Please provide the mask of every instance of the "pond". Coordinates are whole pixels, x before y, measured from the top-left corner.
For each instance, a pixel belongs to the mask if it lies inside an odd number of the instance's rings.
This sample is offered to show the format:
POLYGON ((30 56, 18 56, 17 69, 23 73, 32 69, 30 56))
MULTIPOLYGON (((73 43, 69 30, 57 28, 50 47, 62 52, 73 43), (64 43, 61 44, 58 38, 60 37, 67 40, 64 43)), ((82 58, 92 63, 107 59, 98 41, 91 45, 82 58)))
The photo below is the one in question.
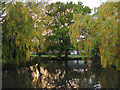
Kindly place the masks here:
POLYGON ((60 61, 58 61, 44 60, 39 63, 33 65, 29 67, 25 67, 20 69, 16 71, 9 71, 11 72, 6 71, 2 72, 2 88, 57 88, 55 89, 62 88, 119 88, 120 86, 119 84, 118 86, 118 78, 120 75, 115 69, 116 68, 109 68, 105 69, 92 67, 91 65, 91 61, 79 60, 60 61))

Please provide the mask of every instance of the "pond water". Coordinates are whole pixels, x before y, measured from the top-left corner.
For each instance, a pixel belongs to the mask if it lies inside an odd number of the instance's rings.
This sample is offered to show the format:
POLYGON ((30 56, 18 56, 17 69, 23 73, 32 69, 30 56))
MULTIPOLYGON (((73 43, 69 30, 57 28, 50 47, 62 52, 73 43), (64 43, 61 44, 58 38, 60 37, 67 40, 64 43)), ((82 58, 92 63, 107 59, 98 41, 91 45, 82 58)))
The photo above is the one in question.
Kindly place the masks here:
POLYGON ((56 61, 44 60, 39 64, 35 64, 29 67, 25 67, 20 69, 16 71, 9 71, 11 72, 6 71, 2 72, 2 88, 57 88, 55 89, 62 88, 119 88, 120 86, 118 82, 118 78, 120 75, 114 68, 103 69, 94 67, 91 66, 91 61, 77 60, 63 61, 56 61))

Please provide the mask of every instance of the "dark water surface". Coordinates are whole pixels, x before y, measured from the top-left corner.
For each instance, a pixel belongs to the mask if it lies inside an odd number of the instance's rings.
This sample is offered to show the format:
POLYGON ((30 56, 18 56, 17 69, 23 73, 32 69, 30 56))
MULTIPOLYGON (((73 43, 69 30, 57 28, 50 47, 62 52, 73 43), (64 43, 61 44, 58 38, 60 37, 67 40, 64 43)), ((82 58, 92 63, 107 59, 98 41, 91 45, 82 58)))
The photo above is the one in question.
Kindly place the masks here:
POLYGON ((63 61, 53 61, 48 60, 44 61, 41 61, 39 70, 36 64, 29 67, 25 67, 20 69, 21 70, 13 71, 9 71, 11 72, 6 71, 2 72, 2 88, 57 88, 55 89, 60 88, 118 88, 120 87, 118 81, 119 80, 118 77, 120 77, 120 72, 118 75, 118 72, 114 69, 116 68, 110 68, 104 69, 93 67, 91 66, 91 62, 89 61, 87 62, 79 60, 63 61), (39 71, 40 68, 40 73, 39 71))

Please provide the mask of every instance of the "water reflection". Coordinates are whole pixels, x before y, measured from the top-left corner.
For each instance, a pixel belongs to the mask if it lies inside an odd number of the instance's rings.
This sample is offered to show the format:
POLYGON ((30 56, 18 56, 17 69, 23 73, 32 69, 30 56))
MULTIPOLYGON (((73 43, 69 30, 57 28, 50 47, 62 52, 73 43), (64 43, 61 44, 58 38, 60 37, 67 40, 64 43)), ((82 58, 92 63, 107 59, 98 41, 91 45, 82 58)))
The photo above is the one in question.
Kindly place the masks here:
POLYGON ((32 84, 36 89, 36 87, 39 88, 37 87, 44 88, 52 88, 56 87, 55 82, 61 81, 59 80, 62 79, 63 79, 65 74, 65 70, 61 71, 60 69, 56 69, 55 72, 56 73, 49 73, 47 69, 43 67, 40 66, 39 69, 40 67, 40 71, 38 71, 37 65, 39 64, 36 64, 34 68, 34 66, 30 66, 30 68, 32 72, 32 76, 33 80, 32 79, 32 84))
MULTIPOLYGON (((79 87, 78 82, 79 84, 79 78, 68 78, 70 73, 72 73, 70 72, 74 73, 75 69, 70 69, 68 64, 68 60, 66 63, 66 61, 64 62, 66 67, 65 67, 62 69, 55 69, 55 72, 53 73, 48 72, 48 70, 46 68, 42 67, 41 66, 38 68, 37 67, 38 64, 37 64, 34 66, 30 66, 31 72, 32 70, 32 75, 33 79, 32 81, 32 85, 36 88, 40 87, 41 88, 63 88, 61 87, 66 88, 77 88, 79 87), (40 68, 40 72, 38 71, 39 68, 40 68), (69 67, 69 71, 68 69, 69 67)), ((84 73, 84 70, 84 69, 80 69, 78 70, 82 72, 80 73, 84 73)), ((88 70, 86 69, 85 69, 86 72, 88 70)))
POLYGON ((66 61, 58 61, 60 62, 55 61, 51 61, 47 60, 49 61, 41 61, 41 63, 38 63, 33 65, 29 67, 27 67, 20 69, 15 72, 6 72, 8 71, 3 72, 3 88, 17 88, 21 87, 25 88, 57 88, 55 89, 62 88, 118 88, 118 73, 113 68, 105 69, 92 68, 91 66, 91 62, 89 60, 87 61, 74 60, 66 61))

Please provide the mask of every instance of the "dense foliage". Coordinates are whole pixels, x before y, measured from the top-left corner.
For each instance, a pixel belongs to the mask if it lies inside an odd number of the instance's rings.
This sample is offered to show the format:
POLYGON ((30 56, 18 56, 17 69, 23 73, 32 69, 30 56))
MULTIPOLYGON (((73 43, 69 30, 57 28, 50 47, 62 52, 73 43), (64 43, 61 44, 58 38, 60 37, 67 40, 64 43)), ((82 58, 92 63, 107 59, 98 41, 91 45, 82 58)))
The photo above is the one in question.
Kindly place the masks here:
POLYGON ((25 7, 24 7, 22 3, 17 3, 15 4, 9 3, 7 7, 6 5, 6 12, 7 14, 4 19, 2 30, 3 31, 2 34, 3 35, 2 39, 3 43, 2 42, 3 48, 2 46, 3 50, 3 60, 6 61, 15 62, 13 63, 19 64, 19 62, 25 62, 25 57, 27 57, 27 52, 29 49, 29 45, 31 40, 33 36, 32 32, 33 33, 34 33, 33 28, 33 21, 31 15, 29 11, 29 8, 25 7))
POLYGON ((44 20, 49 20, 51 19, 47 16, 45 16, 44 10, 43 12, 44 7, 42 3, 37 4, 35 3, 30 3, 14 2, 6 3, 4 2, 2 3, 3 13, 7 13, 6 14, 3 19, 2 30, 3 31, 2 34, 3 35, 2 39, 2 43, 3 47, 2 46, 3 54, 2 52, 3 59, 3 63, 9 62, 10 63, 14 63, 15 65, 19 65, 19 63, 23 63, 30 59, 30 53, 31 51, 34 52, 38 51, 38 53, 41 49, 44 38, 43 33, 46 28, 47 27, 44 27, 47 22, 44 20))
POLYGON ((95 9, 95 13, 92 15, 88 15, 91 11, 90 7, 85 6, 80 2, 77 3, 79 4, 75 4, 71 2, 65 4, 60 2, 53 3, 45 5, 45 3, 25 2, 27 3, 17 2, 16 3, 12 2, 8 3, 2 2, 3 15, 5 15, 5 16, 2 21, 2 45, 3 45, 2 49, 3 53, 2 52, 3 63, 8 62, 13 63, 17 65, 22 62, 22 63, 25 62, 30 59, 30 52, 40 52, 42 51, 47 52, 50 50, 54 51, 58 50, 59 51, 59 55, 61 55, 61 53, 65 51, 65 55, 67 58, 68 52, 74 45, 74 47, 78 47, 80 54, 83 54, 98 58, 95 58, 96 62, 99 59, 102 66, 105 68, 108 66, 115 65, 118 69, 120 65, 118 61, 118 45, 119 47, 118 40, 119 42, 118 33, 118 22, 119 22, 117 9, 118 11, 118 3, 112 2, 107 3, 103 3, 100 7, 95 9), (84 49, 84 53, 80 52, 84 49))
POLYGON ((88 15, 84 15, 78 14, 74 15, 75 20, 76 19, 74 24, 73 24, 71 28, 71 32, 69 33, 73 34, 71 36, 71 40, 74 45, 77 43, 76 40, 73 39, 73 37, 79 38, 82 34, 83 35, 86 37, 85 40, 81 39, 79 47, 79 51, 80 50, 83 48, 85 49, 86 54, 93 55, 93 56, 98 55, 100 57, 101 61, 101 65, 105 68, 108 66, 115 65, 117 68, 118 70, 118 54, 117 50, 118 40, 118 12, 117 14, 118 7, 118 3, 111 2, 107 3, 106 1, 106 3, 101 5, 97 10, 96 8, 95 14, 92 16, 88 15), (81 44, 85 43, 83 44, 85 45, 81 45, 81 44), (83 47, 81 46, 85 46, 83 47))
POLYGON ((70 26, 73 22, 74 23, 73 15, 79 13, 83 14, 83 15, 91 12, 91 9, 89 7, 83 6, 81 2, 78 2, 78 4, 73 4, 72 2, 68 3, 65 4, 60 2, 55 2, 57 3, 51 3, 51 4, 46 6, 47 10, 47 15, 51 16, 53 19, 52 25, 50 26, 48 27, 50 27, 52 31, 52 35, 51 35, 46 39, 49 41, 54 42, 54 45, 50 46, 51 45, 47 46, 52 49, 53 51, 54 49, 59 51, 60 53, 64 51, 66 52, 65 55, 67 57, 69 49, 71 49, 72 46, 70 42, 70 33, 69 35, 70 26), (51 48, 52 47, 54 46, 54 48, 51 48))

